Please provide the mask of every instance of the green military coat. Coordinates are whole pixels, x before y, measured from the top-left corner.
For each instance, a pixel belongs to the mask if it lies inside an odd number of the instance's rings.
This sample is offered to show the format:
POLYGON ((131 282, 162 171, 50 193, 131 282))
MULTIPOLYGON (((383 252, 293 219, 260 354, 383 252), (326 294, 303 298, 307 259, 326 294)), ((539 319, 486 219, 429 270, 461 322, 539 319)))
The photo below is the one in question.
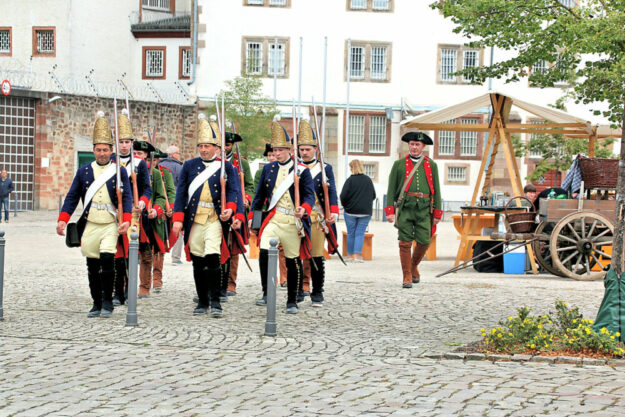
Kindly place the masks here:
MULTIPOLYGON (((410 182, 407 191, 413 193, 423 193, 432 197, 418 197, 406 195, 396 221, 400 241, 415 241, 424 245, 428 244, 433 233, 432 226, 432 218, 442 218, 442 202, 439 181, 437 163, 426 157, 420 165, 410 182), (431 192, 430 183, 433 190, 433 197, 431 192), (428 164, 431 170, 425 169, 428 164)), ((406 178, 414 166, 412 160, 408 157, 395 161, 391 170, 388 183, 386 215, 395 214, 395 205, 399 198, 406 178)))
POLYGON ((159 167, 152 170, 152 207, 158 206, 157 211, 160 215, 154 219, 150 219, 150 224, 153 235, 153 246, 155 252, 165 253, 169 251, 169 245, 166 239, 166 235, 165 231, 167 226, 168 219, 165 215, 166 207, 166 202, 165 195, 167 195, 167 200, 172 208, 175 198, 175 188, 172 174, 168 169, 159 167))

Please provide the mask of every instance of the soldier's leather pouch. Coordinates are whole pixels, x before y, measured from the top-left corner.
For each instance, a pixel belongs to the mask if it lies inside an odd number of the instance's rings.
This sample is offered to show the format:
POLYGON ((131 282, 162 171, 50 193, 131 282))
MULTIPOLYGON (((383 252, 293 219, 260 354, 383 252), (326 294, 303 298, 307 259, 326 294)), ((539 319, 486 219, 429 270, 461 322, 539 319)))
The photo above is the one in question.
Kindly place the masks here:
POLYGON ((66 246, 71 248, 72 247, 79 247, 80 245, 80 240, 78 235, 78 231, 77 224, 73 222, 67 224, 66 233, 66 246))
POLYGON ((253 211, 252 224, 251 229, 255 231, 256 231, 260 230, 261 226, 267 215, 267 212, 262 210, 255 210, 253 211))

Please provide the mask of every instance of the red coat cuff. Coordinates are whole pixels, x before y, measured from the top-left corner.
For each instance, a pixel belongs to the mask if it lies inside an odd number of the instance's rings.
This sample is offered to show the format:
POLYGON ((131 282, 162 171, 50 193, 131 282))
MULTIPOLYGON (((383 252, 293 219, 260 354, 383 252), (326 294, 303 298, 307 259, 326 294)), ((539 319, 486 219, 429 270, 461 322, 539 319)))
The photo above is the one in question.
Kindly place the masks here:
POLYGON ((157 214, 157 218, 161 218, 163 214, 163 212, 162 208, 158 205, 154 205, 152 208, 156 210, 157 214))
POLYGON ((70 214, 65 212, 61 212, 58 217, 58 221, 62 221, 66 223, 68 223, 71 217, 71 215, 70 214))
POLYGON ((235 218, 236 219, 240 220, 241 222, 245 222, 245 217, 243 213, 236 213, 235 218))
POLYGON ((127 222, 131 223, 132 219, 132 214, 130 213, 123 213, 123 214, 122 218, 123 222, 127 222))
POLYGON ((172 218, 173 222, 183 222, 184 220, 184 212, 174 212, 172 218))
POLYGON ((234 212, 232 213, 236 213, 237 209, 237 207, 236 203, 232 202, 227 202, 226 205, 226 209, 230 209, 234 212))
POLYGON ((310 216, 311 210, 312 212, 312 207, 307 203, 302 204, 302 206, 305 209, 307 216, 310 216))
POLYGON ((330 212, 336 214, 340 213, 339 212, 339 207, 336 205, 331 205, 330 208, 330 212))
POLYGON ((436 219, 441 219, 443 215, 443 211, 440 209, 434 209, 433 212, 433 217, 436 219))
POLYGON ((250 211, 248 215, 248 220, 252 220, 253 218, 253 211, 250 211))
POLYGON ((140 199, 140 201, 143 201, 145 205, 145 207, 148 207, 149 205, 149 199, 144 196, 143 195, 140 199))
POLYGON ((395 210, 394 206, 388 206, 384 208, 385 214, 388 215, 386 216, 395 214, 395 210))

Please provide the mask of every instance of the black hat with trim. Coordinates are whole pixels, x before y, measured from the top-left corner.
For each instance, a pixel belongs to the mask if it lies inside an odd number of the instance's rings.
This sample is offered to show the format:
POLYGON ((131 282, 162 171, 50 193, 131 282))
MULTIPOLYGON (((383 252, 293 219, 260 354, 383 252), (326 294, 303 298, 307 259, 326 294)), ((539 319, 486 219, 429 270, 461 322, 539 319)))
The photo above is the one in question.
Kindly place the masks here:
POLYGON ((266 143, 265 146, 265 150, 263 154, 264 156, 268 156, 268 153, 273 151, 272 145, 270 143, 266 143))
POLYGON ((168 157, 168 154, 164 152, 163 152, 159 149, 155 149, 154 154, 154 158, 163 159, 168 157))
POLYGON ((146 141, 142 140, 137 140, 133 142, 133 150, 136 150, 143 151, 149 154, 151 152, 155 151, 155 149, 153 145, 146 141))
POLYGON ((241 136, 239 134, 231 132, 226 132, 225 135, 226 143, 231 143, 242 142, 243 140, 241 136))
POLYGON ((433 140, 426 134, 422 132, 408 132, 402 136, 401 140, 407 143, 411 142, 412 141, 418 141, 423 143, 426 145, 433 145, 433 140))

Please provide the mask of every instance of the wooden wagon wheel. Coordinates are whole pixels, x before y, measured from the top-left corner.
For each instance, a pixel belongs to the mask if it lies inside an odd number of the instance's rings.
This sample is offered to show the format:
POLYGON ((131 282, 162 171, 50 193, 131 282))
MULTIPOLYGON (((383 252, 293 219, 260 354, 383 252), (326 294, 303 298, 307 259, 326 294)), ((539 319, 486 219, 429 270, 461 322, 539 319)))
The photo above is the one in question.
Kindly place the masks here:
POLYGON ((593 271, 593 267, 601 263, 600 259, 604 261, 611 261, 611 255, 604 251, 604 247, 612 245, 614 228, 612 222, 604 216, 590 211, 573 212, 562 218, 556 225, 551 235, 550 245, 553 267, 566 276, 578 280, 595 280, 603 278, 606 272, 601 269, 593 271))
POLYGON ((537 260, 540 266, 548 272, 554 275, 564 277, 565 275, 553 266, 553 262, 551 258, 551 254, 549 240, 550 242, 551 232, 555 226, 554 222, 543 221, 538 226, 535 232, 535 236, 539 236, 538 240, 532 242, 532 247, 537 260))

